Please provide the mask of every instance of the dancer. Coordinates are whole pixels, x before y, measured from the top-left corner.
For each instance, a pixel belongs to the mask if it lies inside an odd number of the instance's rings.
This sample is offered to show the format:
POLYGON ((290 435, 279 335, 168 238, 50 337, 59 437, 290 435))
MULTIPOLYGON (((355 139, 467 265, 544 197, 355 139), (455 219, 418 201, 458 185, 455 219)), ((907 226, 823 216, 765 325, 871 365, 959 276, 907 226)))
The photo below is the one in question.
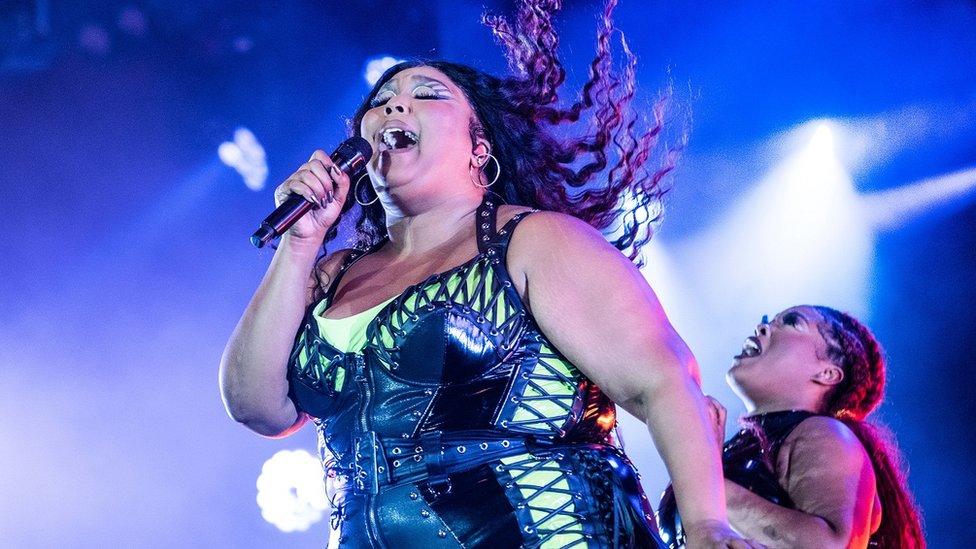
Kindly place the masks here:
MULTIPOLYGON (((865 420, 881 401, 886 376, 881 347, 868 329, 850 315, 822 306, 798 306, 780 312, 770 323, 765 317, 745 343, 728 374, 729 382, 746 405, 750 415, 743 420, 743 429, 724 445, 723 456, 728 512, 733 527, 742 534, 770 547, 850 547, 921 548, 925 546, 918 511, 906 486, 893 440, 884 429, 865 420)), ((673 548, 682 545, 680 516, 676 516, 672 494, 668 489, 658 512, 663 537, 673 548)), ((709 396, 717 441, 724 437, 726 410, 709 396)))

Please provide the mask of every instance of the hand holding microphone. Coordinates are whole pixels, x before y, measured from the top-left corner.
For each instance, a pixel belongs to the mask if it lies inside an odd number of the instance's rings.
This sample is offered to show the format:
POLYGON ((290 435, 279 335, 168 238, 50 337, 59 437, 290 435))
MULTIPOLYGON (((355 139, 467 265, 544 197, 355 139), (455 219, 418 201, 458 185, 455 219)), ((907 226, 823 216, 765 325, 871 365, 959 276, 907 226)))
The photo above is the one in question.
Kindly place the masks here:
POLYGON ((372 154, 372 146, 363 137, 353 137, 343 142, 329 157, 321 150, 316 151, 309 160, 276 189, 276 198, 279 205, 263 222, 250 240, 259 249, 269 241, 279 237, 316 206, 320 207, 313 214, 319 227, 326 231, 339 215, 349 190, 351 178, 358 175, 365 167, 372 154))

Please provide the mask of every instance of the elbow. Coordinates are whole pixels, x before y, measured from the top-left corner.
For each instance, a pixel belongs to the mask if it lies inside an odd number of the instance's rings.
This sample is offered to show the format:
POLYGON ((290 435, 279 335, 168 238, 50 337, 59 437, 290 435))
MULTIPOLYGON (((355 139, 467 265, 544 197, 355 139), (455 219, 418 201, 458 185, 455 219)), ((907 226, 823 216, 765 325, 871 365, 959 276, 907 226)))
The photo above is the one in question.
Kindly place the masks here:
POLYGON ((259 435, 270 438, 280 438, 290 435, 303 425, 307 417, 297 412, 292 405, 292 414, 278 413, 272 413, 268 410, 252 407, 235 407, 224 405, 231 419, 259 435))
POLYGON ((272 403, 243 394, 226 385, 222 384, 222 396, 225 409, 229 417, 259 435, 272 438, 277 438, 289 435, 304 423, 305 417, 298 413, 293 403, 285 396, 280 402, 272 403))

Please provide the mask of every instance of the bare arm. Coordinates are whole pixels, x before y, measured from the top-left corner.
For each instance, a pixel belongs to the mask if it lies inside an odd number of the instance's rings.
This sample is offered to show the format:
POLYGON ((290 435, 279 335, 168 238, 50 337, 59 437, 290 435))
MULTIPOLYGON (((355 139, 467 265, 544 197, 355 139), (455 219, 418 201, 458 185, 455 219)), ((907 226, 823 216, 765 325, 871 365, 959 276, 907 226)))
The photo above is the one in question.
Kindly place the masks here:
POLYGON ((726 481, 728 511, 733 527, 747 536, 774 548, 829 548, 866 547, 871 531, 871 515, 875 500, 875 475, 868 456, 855 435, 840 422, 830 418, 815 417, 806 420, 788 437, 781 450, 777 465, 780 481, 796 504, 796 509, 789 509, 772 503, 730 481, 726 481))
POLYGON ((579 220, 545 211, 526 218, 514 236, 508 259, 514 277, 524 275, 524 280, 515 279, 541 329, 557 348, 619 405, 645 422, 672 478, 678 503, 693 547, 746 547, 732 534, 727 522, 719 450, 704 408, 703 397, 696 380, 697 365, 691 352, 670 324, 656 296, 637 268, 593 229, 579 220))
MULTIPOLYGON (((232 418, 260 434, 267 436, 284 436, 299 428, 305 420, 288 397, 287 364, 296 334, 310 299, 315 263, 325 234, 334 222, 345 199, 348 177, 334 168, 331 159, 322 151, 316 151, 312 158, 275 190, 278 205, 294 192, 319 205, 297 222, 281 240, 267 272, 226 345, 220 364, 219 379, 221 392, 226 409, 232 418)), ((337 264, 329 258, 323 268, 327 270, 337 264)))

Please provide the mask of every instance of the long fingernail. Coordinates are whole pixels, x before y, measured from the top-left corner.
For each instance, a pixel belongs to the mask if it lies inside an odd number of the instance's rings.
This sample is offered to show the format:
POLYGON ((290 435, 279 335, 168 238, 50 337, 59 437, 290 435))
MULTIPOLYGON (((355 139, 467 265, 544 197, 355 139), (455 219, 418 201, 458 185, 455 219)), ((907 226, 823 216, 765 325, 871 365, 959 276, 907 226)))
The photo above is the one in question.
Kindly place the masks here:
POLYGON ((336 176, 340 176, 341 175, 341 171, 336 165, 332 165, 330 168, 331 173, 336 176))
POLYGON ((330 203, 334 202, 335 198, 335 192, 331 191, 330 190, 327 194, 329 204, 330 203))
POLYGON ((317 196, 313 194, 309 197, 309 200, 313 203, 318 206, 322 206, 317 196))

